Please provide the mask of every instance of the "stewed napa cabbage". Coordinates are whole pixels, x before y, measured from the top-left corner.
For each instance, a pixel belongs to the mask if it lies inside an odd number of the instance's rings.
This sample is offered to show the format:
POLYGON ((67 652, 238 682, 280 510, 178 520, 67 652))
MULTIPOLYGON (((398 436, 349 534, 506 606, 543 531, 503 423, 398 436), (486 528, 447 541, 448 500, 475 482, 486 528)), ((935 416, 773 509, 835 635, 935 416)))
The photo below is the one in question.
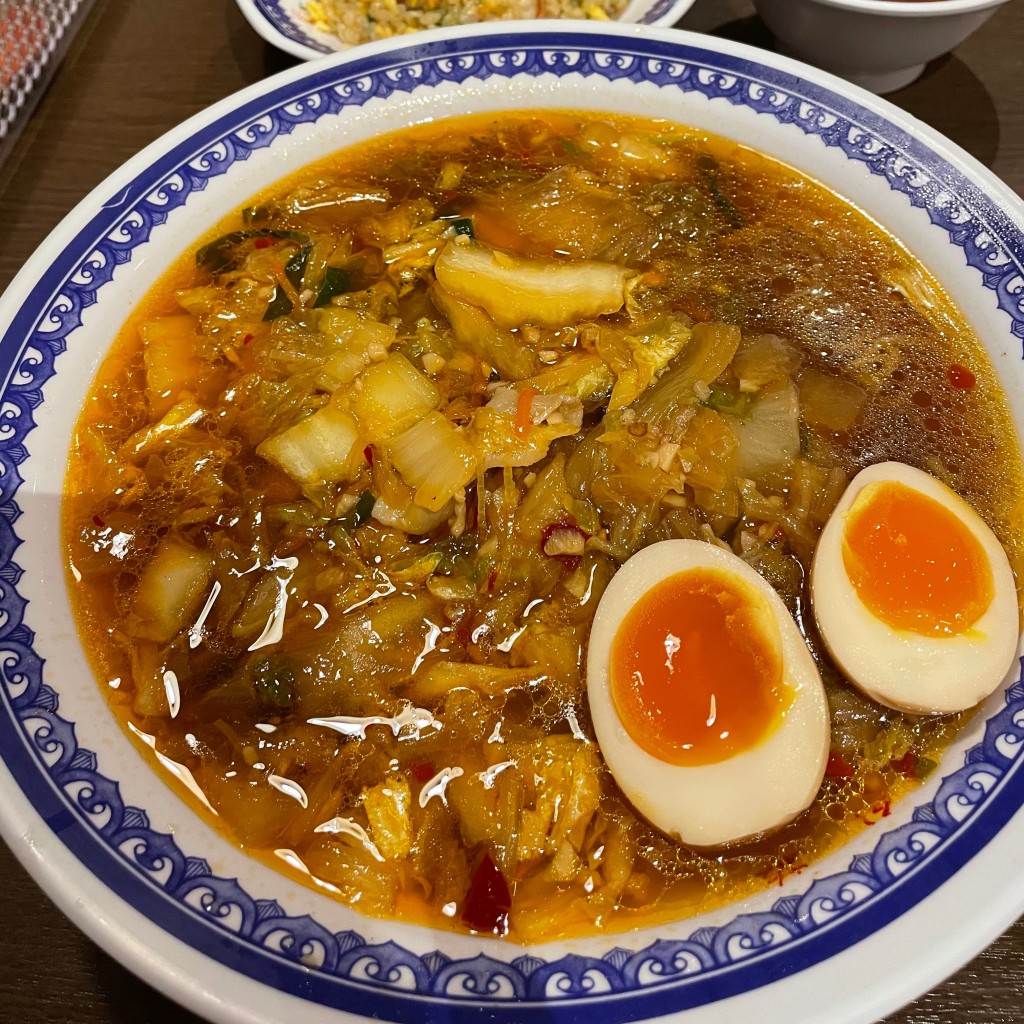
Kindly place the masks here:
POLYGON ((78 424, 64 501, 69 582, 85 644, 116 712, 194 780, 193 803, 244 848, 366 912, 536 941, 689 915, 781 880, 887 813, 891 801, 930 771, 959 718, 915 718, 877 706, 839 680, 806 613, 806 574, 819 532, 855 469, 890 457, 913 462, 952 484, 992 525, 1019 565, 1014 519, 1022 492, 1020 463, 1005 407, 979 344, 920 265, 864 216, 814 183, 752 151, 669 124, 581 114, 534 112, 415 128, 344 153, 295 175, 232 215, 179 262, 132 316, 99 374, 78 424), (689 850, 646 823, 616 789, 592 736, 582 671, 593 609, 617 566, 643 546, 673 537, 730 547, 773 584, 803 628, 829 689, 833 751, 817 802, 778 834, 731 850, 689 850))

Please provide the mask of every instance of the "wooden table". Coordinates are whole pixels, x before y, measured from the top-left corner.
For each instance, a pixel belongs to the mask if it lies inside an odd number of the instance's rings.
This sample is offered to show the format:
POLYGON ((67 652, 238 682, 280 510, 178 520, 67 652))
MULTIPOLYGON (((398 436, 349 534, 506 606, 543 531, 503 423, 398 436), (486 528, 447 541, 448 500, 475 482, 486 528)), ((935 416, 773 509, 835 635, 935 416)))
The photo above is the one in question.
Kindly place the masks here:
MULTIPOLYGON (((45 236, 84 195, 141 148, 179 122, 235 90, 296 63, 263 43, 244 21, 231 0, 97 0, 52 83, 0 171, 0 290, 45 236)), ((198 1020, 141 983, 84 937, 51 904, 0 843, 0 1022, 35 1024, 199 1024, 198 1020)), ((936 62, 921 80, 889 98, 955 141, 1024 195, 1024 3, 1007 4, 954 54, 936 62)), ((953 978, 886 1020, 888 1024, 1007 1024, 1024 1021, 1024 919, 953 978)), ((772 41, 747 0, 700 0, 679 25, 769 47, 772 41)), ((922 948, 943 938, 921 935, 922 948)))

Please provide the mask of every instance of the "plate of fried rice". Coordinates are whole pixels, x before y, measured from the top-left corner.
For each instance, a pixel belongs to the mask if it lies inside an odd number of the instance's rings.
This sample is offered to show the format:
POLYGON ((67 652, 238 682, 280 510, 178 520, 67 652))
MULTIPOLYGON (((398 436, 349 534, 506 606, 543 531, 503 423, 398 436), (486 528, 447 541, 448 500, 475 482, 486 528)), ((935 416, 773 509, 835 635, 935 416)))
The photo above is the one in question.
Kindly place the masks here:
POLYGON ((315 59, 361 44, 429 29, 492 21, 552 19, 568 19, 673 26, 693 4, 694 0, 235 0, 248 22, 261 37, 281 50, 305 60, 315 59))

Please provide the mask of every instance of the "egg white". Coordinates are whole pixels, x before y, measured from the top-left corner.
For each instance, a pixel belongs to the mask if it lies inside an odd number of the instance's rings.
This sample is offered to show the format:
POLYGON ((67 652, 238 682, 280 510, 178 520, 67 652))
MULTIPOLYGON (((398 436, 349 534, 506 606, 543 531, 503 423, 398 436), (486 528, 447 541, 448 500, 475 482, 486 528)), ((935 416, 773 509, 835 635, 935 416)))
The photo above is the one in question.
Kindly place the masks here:
POLYGON ((598 606, 590 637, 587 665, 589 706, 601 752, 620 788, 636 809, 654 825, 689 845, 704 847, 722 846, 750 839, 789 823, 810 805, 820 787, 828 757, 830 734, 828 705, 817 668, 795 623, 781 599, 759 574, 730 551, 699 540, 668 540, 651 545, 628 559, 613 577, 598 606), (794 695, 778 726, 754 746, 717 763, 682 767, 661 761, 636 744, 623 725, 614 706, 609 669, 613 641, 625 615, 646 592, 668 577, 696 568, 705 568, 727 574, 759 595, 777 625, 784 683, 794 695))
POLYGON ((992 693, 1004 681, 1018 651, 1019 619, 1014 579, 1006 554, 990 528, 969 505, 941 481, 920 470, 896 461, 872 465, 855 475, 822 532, 812 564, 810 592, 813 610, 823 640, 842 672, 868 696, 892 708, 920 714, 950 713, 970 708, 992 693), (993 575, 994 599, 978 621, 966 631, 953 637, 927 637, 892 627, 876 617, 861 601, 844 568, 842 545, 846 517, 861 491, 871 483, 895 481, 938 501, 967 527, 985 552, 993 575))

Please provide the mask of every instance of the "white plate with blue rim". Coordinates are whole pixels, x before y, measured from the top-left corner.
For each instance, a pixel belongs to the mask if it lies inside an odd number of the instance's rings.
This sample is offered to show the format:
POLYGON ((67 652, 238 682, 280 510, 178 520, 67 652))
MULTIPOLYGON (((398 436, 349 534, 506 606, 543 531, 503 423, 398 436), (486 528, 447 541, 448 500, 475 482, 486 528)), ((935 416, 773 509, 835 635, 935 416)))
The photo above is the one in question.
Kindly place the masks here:
POLYGON ((522 23, 444 30, 360 48, 286 72, 220 102, 145 149, 82 202, 48 238, 0 300, 3 396, 0 413, 0 832, 39 883, 80 927, 124 964, 174 999, 214 1021, 271 1024, 293 1020, 492 1021, 501 1024, 604 1024, 660 1018, 704 1024, 755 1014, 763 1024, 819 1023, 825 1004, 830 1024, 865 1024, 941 981, 1024 911, 1024 770, 1024 690, 1018 668, 982 707, 926 782, 848 846, 761 895, 705 916, 627 933, 531 947, 368 918, 243 855, 185 805, 147 766, 115 721, 85 661, 63 583, 59 511, 66 455, 77 410, 121 320, 176 257, 245 198, 305 163, 388 130, 463 113, 534 108, 571 108, 668 118, 735 139, 783 160, 842 194, 904 241, 936 276, 983 339, 1019 426, 1024 423, 1022 268, 1024 264, 1024 212, 1020 199, 956 146, 880 99, 803 65, 730 42, 657 29, 585 24, 522 23))
MULTIPOLYGON (((327 30, 310 15, 307 0, 236 0, 237 5, 250 25, 265 41, 287 53, 304 60, 316 59, 347 49, 348 45, 336 35, 327 30)), ((640 24, 656 26, 672 26, 693 6, 694 0, 630 0, 616 20, 621 24, 640 24)))

